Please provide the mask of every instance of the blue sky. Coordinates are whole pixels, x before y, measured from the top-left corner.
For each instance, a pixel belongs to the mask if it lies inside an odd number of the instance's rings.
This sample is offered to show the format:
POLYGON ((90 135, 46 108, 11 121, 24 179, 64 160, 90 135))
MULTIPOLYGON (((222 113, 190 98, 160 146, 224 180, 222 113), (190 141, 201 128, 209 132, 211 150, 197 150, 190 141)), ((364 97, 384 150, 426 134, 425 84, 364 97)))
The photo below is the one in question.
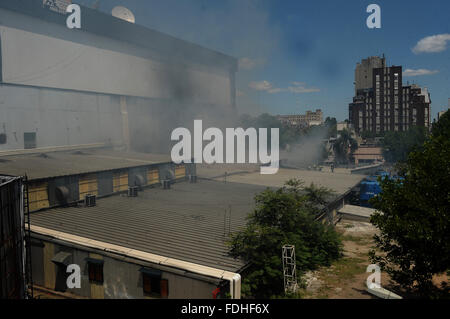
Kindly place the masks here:
MULTIPOLYGON (((368 56, 386 54, 388 64, 401 65, 412 76, 404 77, 404 84, 408 81, 427 87, 431 93, 433 118, 441 110, 446 109, 450 95, 450 0, 395 0, 374 0, 370 1, 356 0, 319 0, 315 1, 287 0, 104 0, 100 2, 100 10, 108 12, 116 5, 124 5, 134 12, 137 23, 234 56, 240 59, 241 68, 237 76, 238 96, 238 107, 242 113, 268 112, 272 114, 286 114, 303 113, 309 109, 321 108, 326 116, 335 116, 339 121, 348 117, 348 104, 353 98, 354 69, 357 62, 368 56), (368 29, 366 25, 366 7, 374 2, 381 7, 381 29, 368 29)), ((79 0, 78 3, 91 4, 95 0, 79 0)))

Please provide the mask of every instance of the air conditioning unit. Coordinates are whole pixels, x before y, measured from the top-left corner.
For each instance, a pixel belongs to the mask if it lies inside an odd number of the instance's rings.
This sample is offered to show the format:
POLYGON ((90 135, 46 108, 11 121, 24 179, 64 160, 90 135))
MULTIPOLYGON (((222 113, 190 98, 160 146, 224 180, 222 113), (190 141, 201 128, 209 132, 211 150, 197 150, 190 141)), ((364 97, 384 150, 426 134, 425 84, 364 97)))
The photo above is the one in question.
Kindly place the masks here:
POLYGON ((137 197, 138 195, 138 191, 139 187, 137 186, 132 186, 128 188, 128 197, 137 197))
POLYGON ((85 206, 88 207, 92 207, 96 206, 96 196, 91 194, 89 194, 85 196, 85 206))

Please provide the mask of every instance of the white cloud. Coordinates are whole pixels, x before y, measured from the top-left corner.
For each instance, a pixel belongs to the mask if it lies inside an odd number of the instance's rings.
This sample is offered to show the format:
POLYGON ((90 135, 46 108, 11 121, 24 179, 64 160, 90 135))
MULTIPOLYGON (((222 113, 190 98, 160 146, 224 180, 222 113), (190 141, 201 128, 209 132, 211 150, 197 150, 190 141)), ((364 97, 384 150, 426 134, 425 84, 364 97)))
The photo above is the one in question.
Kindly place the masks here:
POLYGON ((450 41, 450 34, 446 33, 448 34, 440 34, 426 37, 420 40, 412 50, 415 54, 424 53, 434 53, 441 52, 446 50, 447 41, 450 41))
POLYGON ((271 94, 273 94, 287 91, 287 89, 278 88, 274 88, 267 91, 267 92, 271 94))
POLYGON ((242 70, 251 70, 264 64, 266 60, 262 59, 253 59, 246 57, 243 58, 239 59, 239 69, 242 70))
POLYGON ((320 89, 316 88, 307 88, 303 82, 292 82, 292 84, 293 86, 288 87, 288 90, 293 93, 299 94, 304 93, 309 93, 320 92, 320 89))
POLYGON ((406 77, 418 76, 425 75, 431 75, 435 74, 439 72, 438 70, 417 69, 416 69, 407 69, 403 71, 403 76, 406 77))
POLYGON ((255 90, 260 91, 268 91, 272 89, 272 85, 270 82, 263 80, 265 81, 255 82, 251 82, 249 83, 249 87, 255 90))
POLYGON ((319 92, 320 92, 320 89, 316 88, 308 88, 304 82, 291 82, 291 86, 290 86, 286 88, 274 88, 272 84, 270 82, 266 81, 261 81, 259 82, 250 82, 249 87, 255 90, 260 91, 265 91, 270 94, 274 94, 284 92, 290 92, 296 94, 319 92))

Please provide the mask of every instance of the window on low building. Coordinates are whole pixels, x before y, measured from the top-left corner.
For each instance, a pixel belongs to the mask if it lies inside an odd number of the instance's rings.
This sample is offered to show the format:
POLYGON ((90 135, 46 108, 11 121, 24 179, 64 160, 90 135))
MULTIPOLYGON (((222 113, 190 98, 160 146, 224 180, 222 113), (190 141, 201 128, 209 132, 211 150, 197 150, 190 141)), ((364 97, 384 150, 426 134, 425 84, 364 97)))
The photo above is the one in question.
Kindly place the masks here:
POLYGON ((103 261, 98 259, 88 258, 87 260, 88 264, 88 267, 89 281, 93 283, 98 283, 103 284, 104 279, 103 270, 103 261))
POLYGON ((161 271, 153 269, 147 268, 141 268, 140 271, 142 274, 143 291, 145 295, 158 298, 168 298, 168 279, 162 279, 162 275, 161 271))

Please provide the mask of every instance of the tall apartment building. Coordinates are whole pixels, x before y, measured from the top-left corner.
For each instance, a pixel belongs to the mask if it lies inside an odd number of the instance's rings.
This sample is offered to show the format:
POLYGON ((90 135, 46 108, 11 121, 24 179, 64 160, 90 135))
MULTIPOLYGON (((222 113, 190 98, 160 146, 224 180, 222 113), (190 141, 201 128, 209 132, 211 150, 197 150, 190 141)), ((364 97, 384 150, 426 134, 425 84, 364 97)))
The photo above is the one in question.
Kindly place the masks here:
POLYGON ((372 56, 362 60, 359 64, 358 62, 355 71, 355 95, 359 89, 369 88, 373 86, 373 69, 378 68, 384 68, 386 64, 386 60, 385 57, 372 56))
MULTIPOLYGON (((359 133, 366 131, 378 134, 388 131, 403 131, 407 130, 412 126, 423 126, 428 128, 430 125, 430 95, 426 88, 421 88, 417 85, 402 86, 402 66, 380 67, 376 67, 371 70, 372 80, 370 81, 364 78, 358 77, 358 68, 362 70, 359 63, 355 75, 355 89, 357 86, 356 94, 349 106, 349 120, 354 127, 356 132, 359 133), (365 88, 364 85, 370 85, 365 88)), ((369 67, 379 62, 384 65, 385 61, 383 56, 378 62, 369 64, 361 64, 369 67)), ((367 70, 364 71, 369 74, 367 70)))
POLYGON ((289 126, 296 127, 306 127, 314 125, 321 125, 323 122, 323 113, 320 108, 315 111, 316 112, 307 110, 305 114, 295 115, 278 115, 277 118, 283 123, 289 126))

